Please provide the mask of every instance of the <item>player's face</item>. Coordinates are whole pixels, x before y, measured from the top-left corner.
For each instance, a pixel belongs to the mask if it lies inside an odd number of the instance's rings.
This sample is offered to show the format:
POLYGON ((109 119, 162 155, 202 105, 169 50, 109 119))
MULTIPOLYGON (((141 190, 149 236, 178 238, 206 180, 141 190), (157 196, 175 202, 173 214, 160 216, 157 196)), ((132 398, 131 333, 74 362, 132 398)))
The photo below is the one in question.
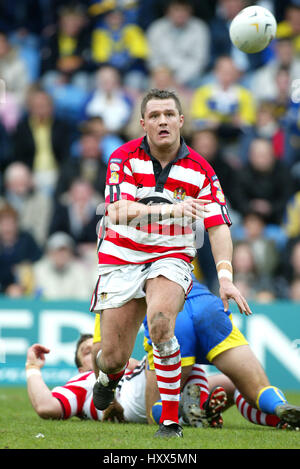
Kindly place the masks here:
POLYGON ((141 121, 141 124, 147 135, 148 142, 150 146, 154 146, 155 148, 163 150, 169 147, 179 146, 180 138, 180 130, 183 125, 184 119, 183 115, 180 115, 175 102, 173 99, 167 99, 163 100, 159 99, 153 99, 148 102, 145 111, 144 117, 141 121))
POLYGON ((92 352, 93 340, 94 339, 90 338, 81 343, 77 353, 79 359, 81 363, 81 367, 79 369, 80 372, 85 372, 90 371, 93 369, 92 360, 92 352))

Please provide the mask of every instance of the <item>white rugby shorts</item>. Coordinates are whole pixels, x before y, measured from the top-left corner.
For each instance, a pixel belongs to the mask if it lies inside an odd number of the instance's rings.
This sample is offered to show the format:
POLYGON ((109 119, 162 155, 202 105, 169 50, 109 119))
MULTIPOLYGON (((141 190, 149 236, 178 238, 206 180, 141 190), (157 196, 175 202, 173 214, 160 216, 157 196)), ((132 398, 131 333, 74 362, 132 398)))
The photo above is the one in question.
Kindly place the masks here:
POLYGON ((107 309, 120 307, 127 303, 131 300, 145 297, 146 295, 144 290, 146 281, 149 279, 155 278, 161 275, 178 284, 183 288, 186 297, 192 287, 192 282, 191 273, 193 269, 192 265, 181 259, 175 258, 163 258, 147 264, 134 264, 120 265, 119 268, 107 273, 99 275, 91 301, 90 311, 97 312, 107 309))

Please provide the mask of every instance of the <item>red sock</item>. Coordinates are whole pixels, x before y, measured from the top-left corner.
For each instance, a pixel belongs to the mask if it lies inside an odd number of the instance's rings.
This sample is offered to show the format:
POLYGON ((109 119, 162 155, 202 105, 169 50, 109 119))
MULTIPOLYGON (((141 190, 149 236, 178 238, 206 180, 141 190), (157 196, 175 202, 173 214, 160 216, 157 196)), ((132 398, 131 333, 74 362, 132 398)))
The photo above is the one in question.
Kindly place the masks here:
POLYGON ((200 386, 200 407, 202 410, 204 402, 207 400, 209 393, 209 387, 205 370, 199 365, 198 364, 194 364, 192 368, 192 370, 185 384, 190 383, 200 386))
POLYGON ((128 365, 128 362, 127 362, 123 369, 116 373, 107 374, 108 378, 111 380, 115 381, 119 381, 123 376, 128 365))
POLYGON ((162 402, 162 412, 160 422, 169 421, 177 423, 179 418, 178 413, 179 408, 180 390, 181 368, 181 358, 179 345, 175 336, 169 341, 162 344, 153 345, 153 349, 154 363, 158 386, 162 402))
POLYGON ((280 420, 277 416, 271 414, 267 414, 253 407, 249 404, 246 401, 236 388, 234 395, 234 400, 239 411, 244 418, 251 422, 255 424, 266 426, 276 427, 280 420))

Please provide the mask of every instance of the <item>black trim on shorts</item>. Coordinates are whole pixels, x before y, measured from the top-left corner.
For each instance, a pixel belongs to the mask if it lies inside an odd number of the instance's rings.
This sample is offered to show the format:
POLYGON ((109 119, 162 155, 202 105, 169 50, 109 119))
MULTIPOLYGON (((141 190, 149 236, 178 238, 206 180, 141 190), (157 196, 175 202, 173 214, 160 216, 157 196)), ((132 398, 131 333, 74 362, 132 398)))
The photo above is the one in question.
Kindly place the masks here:
POLYGON ((97 295, 98 287, 100 279, 100 277, 99 275, 94 291, 94 299, 92 307, 90 309, 91 312, 93 312, 96 305, 97 299, 97 295))

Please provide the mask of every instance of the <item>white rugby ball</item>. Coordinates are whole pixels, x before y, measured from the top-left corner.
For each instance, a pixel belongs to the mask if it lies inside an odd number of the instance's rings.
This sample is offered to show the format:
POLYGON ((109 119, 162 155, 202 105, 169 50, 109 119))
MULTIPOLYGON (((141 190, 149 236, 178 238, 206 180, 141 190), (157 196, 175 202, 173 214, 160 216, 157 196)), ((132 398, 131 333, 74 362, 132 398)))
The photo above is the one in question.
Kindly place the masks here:
POLYGON ((266 8, 259 6, 251 6, 245 8, 239 12, 231 22, 229 32, 231 41, 237 48, 246 53, 256 53, 261 51, 266 48, 275 37, 276 36, 277 24, 276 20, 272 13, 266 8))

